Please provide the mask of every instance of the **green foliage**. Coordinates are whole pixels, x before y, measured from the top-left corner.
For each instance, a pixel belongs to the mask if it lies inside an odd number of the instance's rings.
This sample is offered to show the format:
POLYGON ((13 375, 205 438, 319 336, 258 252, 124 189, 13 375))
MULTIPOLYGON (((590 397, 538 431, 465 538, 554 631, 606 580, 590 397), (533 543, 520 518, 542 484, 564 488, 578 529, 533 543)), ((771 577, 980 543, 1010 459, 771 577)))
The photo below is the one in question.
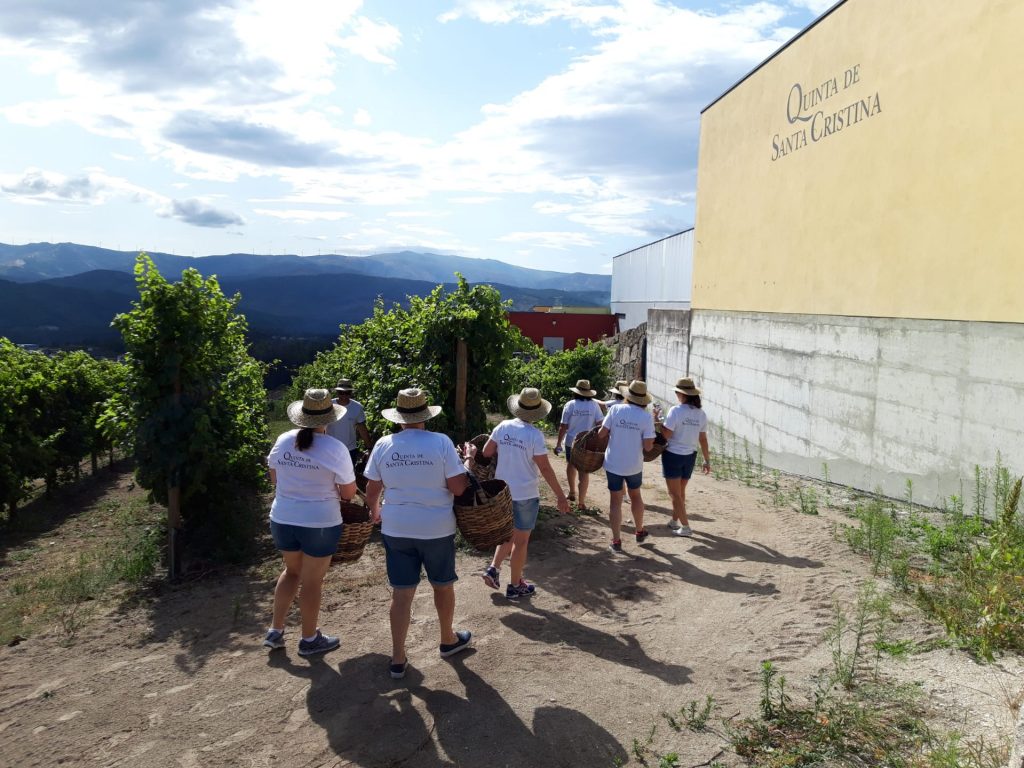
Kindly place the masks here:
POLYGON ((951 634, 981 657, 991 660, 999 649, 1024 653, 1024 529, 1017 515, 1022 482, 1019 478, 1005 494, 1003 506, 999 516, 984 537, 973 539, 957 548, 956 553, 930 583, 919 585, 918 595, 923 605, 942 620, 951 634))
POLYGON ((221 510, 229 514, 239 489, 260 489, 264 474, 261 460, 266 450, 265 391, 262 384, 265 366, 249 356, 245 339, 246 319, 234 311, 239 297, 225 298, 215 278, 204 278, 195 269, 184 270, 179 283, 168 283, 146 254, 140 254, 134 271, 140 296, 132 311, 116 316, 113 323, 123 336, 127 352, 127 390, 107 406, 103 424, 110 436, 130 436, 135 450, 137 480, 156 502, 167 504, 169 486, 180 486, 183 514, 186 520, 221 510))
POLYGON ((915 685, 896 685, 879 680, 835 688, 831 677, 819 681, 809 704, 794 704, 785 692, 781 677, 770 660, 761 664, 762 696, 760 719, 748 718, 727 728, 732 748, 751 765, 766 768, 784 768, 821 765, 886 766, 893 768, 937 768, 942 765, 963 768, 997 768, 1005 763, 1006 750, 989 746, 982 742, 965 743, 957 733, 945 735, 933 733, 927 725, 919 687, 915 685))
POLYGON ((679 709, 678 713, 674 714, 665 712, 661 714, 672 729, 677 732, 681 731, 683 726, 695 732, 702 732, 706 730, 708 721, 716 706, 715 699, 709 693, 703 703, 693 699, 679 709))
POLYGON ((344 325, 335 347, 319 354, 313 362, 299 369, 292 382, 292 399, 298 399, 306 388, 330 388, 343 376, 353 380, 357 398, 365 407, 369 431, 379 434, 391 431, 392 425, 380 416, 380 410, 393 407, 398 390, 416 385, 428 391, 432 404, 442 405, 443 413, 431 421, 431 429, 445 431, 459 440, 486 431, 487 408, 501 404, 512 391, 511 366, 514 355, 533 347, 506 317, 507 304, 495 288, 485 285, 470 286, 460 274, 456 288, 447 294, 440 284, 426 297, 409 297, 409 309, 396 305, 388 309, 378 300, 372 317, 359 325, 344 325), (467 426, 462 434, 456 432, 455 413, 456 349, 459 338, 467 343, 467 426))
POLYGON ((48 389, 49 361, 44 355, 25 351, 5 338, 0 338, 0 504, 16 505, 27 495, 29 480, 44 476, 48 469, 52 453, 44 443, 46 436, 39 433, 39 426, 46 404, 45 394, 48 389))
POLYGON ((536 387, 554 406, 546 419, 553 426, 560 422, 563 407, 574 395, 568 390, 580 379, 589 379, 592 389, 603 392, 613 383, 610 371, 613 355, 611 348, 598 342, 588 342, 569 350, 549 354, 535 347, 535 356, 528 360, 517 360, 512 376, 512 390, 517 392, 525 387, 536 387))
POLYGON ((96 360, 84 352, 59 353, 51 359, 38 352, 27 352, 4 338, 0 338, 0 508, 5 504, 13 507, 25 498, 31 481, 41 478, 47 480, 47 489, 52 489, 63 476, 78 476, 80 459, 91 453, 95 455, 108 445, 97 425, 97 418, 106 401, 123 387, 124 367, 111 361, 96 360))
MULTIPOLYGON (((1024 525, 1019 516, 1020 481, 1011 483, 997 457, 997 467, 991 472, 975 468, 975 492, 991 489, 993 505, 998 512, 996 520, 986 520, 981 514, 965 515, 962 495, 952 496, 944 506, 946 514, 937 522, 912 501, 912 484, 907 486, 908 515, 899 515, 894 507, 879 496, 856 508, 855 515, 861 526, 844 529, 851 548, 870 557, 873 574, 888 573, 898 588, 913 593, 924 610, 944 623, 949 633, 962 646, 983 658, 991 660, 998 651, 1024 652, 1024 525)), ((984 497, 975 499, 974 512, 979 513, 988 507, 984 497)))
POLYGON ((872 575, 877 575, 885 569, 891 561, 899 532, 899 528, 894 511, 887 506, 881 497, 876 497, 864 504, 856 505, 854 516, 862 522, 859 528, 846 528, 846 538, 851 548, 855 551, 868 555, 872 565, 872 575))

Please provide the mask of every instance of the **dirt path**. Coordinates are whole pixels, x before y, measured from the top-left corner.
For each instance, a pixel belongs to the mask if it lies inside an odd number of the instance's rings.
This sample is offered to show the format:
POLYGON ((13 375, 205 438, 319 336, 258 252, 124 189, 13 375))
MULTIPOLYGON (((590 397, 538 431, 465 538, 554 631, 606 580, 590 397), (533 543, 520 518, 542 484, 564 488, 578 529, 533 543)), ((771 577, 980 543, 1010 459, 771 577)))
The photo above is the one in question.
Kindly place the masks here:
MULTIPOLYGON (((533 599, 515 604, 488 590, 477 576, 485 558, 460 555, 456 625, 474 630, 475 649, 446 662, 438 658, 435 620, 428 590, 420 588, 409 640, 411 668, 405 681, 391 681, 386 672, 390 643, 386 616, 389 598, 380 546, 373 542, 358 564, 332 569, 326 585, 322 626, 343 636, 342 649, 312 662, 298 657, 294 647, 268 655, 258 644, 268 615, 275 566, 162 590, 144 605, 109 613, 95 621, 68 647, 54 634, 0 650, 0 764, 20 767, 61 765, 194 766, 608 766, 631 763, 633 738, 645 743, 656 724, 651 747, 680 754, 680 765, 740 764, 716 734, 673 733, 660 715, 712 694, 721 716, 756 714, 759 662, 772 658, 797 690, 830 660, 821 636, 832 620, 833 601, 851 604, 868 570, 831 532, 836 520, 769 508, 766 493, 735 483, 696 478, 689 491, 695 538, 675 538, 666 527, 670 510, 657 463, 645 465, 650 541, 640 548, 625 536, 626 557, 607 554, 607 496, 600 473, 592 485, 591 500, 603 508, 599 517, 546 519, 536 534, 527 573, 540 589, 533 599)), ((887 663, 897 676, 926 680, 942 721, 973 733, 1008 734, 1013 726, 1008 701, 1020 692, 1021 664, 978 666, 956 651, 938 650, 887 663)), ((908 607, 905 633, 925 632, 908 607)))

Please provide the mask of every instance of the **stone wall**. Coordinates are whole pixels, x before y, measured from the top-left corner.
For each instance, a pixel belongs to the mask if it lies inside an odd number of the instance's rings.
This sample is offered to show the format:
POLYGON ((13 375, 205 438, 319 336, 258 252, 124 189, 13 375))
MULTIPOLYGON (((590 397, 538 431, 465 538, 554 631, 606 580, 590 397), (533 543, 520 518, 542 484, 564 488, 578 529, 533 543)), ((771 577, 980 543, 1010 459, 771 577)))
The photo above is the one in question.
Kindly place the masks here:
POLYGON ((601 343, 608 345, 613 349, 612 375, 614 379, 630 380, 644 377, 645 364, 647 324, 643 323, 638 326, 608 338, 602 339, 601 343))

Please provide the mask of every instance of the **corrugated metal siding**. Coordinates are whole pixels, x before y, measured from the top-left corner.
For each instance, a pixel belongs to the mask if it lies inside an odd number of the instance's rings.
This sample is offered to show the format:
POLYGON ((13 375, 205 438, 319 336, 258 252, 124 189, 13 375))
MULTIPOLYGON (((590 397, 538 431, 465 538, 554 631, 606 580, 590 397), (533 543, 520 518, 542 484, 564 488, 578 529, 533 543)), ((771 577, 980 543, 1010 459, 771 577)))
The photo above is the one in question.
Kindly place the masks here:
POLYGON ((693 245, 693 228, 613 257, 613 274, 611 294, 612 311, 626 316, 619 325, 623 331, 645 321, 648 308, 689 309, 692 293, 693 245))

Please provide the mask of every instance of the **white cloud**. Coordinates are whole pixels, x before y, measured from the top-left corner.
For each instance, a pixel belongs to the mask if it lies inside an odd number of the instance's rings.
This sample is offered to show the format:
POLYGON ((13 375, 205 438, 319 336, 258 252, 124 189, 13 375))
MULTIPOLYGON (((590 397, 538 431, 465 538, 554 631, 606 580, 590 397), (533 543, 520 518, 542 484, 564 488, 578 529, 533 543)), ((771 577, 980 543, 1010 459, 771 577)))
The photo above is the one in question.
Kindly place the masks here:
MULTIPOLYGON (((239 183, 258 178, 264 206, 256 214, 295 223, 340 222, 348 216, 318 208, 384 207, 388 219, 428 217, 428 207, 500 204, 529 209, 551 221, 500 239, 545 248, 589 248, 612 237, 642 239, 671 227, 693 199, 699 110, 795 31, 785 24, 794 7, 827 7, 822 0, 730 1, 722 10, 693 11, 662 0, 460 0, 438 19, 463 24, 460 34, 476 34, 473 24, 523 25, 572 24, 580 34, 569 64, 501 103, 480 105, 479 120, 444 139, 418 137, 416 119, 407 119, 401 131, 377 129, 384 117, 343 101, 349 64, 358 57, 380 73, 399 67, 403 39, 436 33, 428 28, 410 32, 370 14, 359 0, 307 0, 293 5, 274 0, 225 0, 213 6, 200 0, 154 0, 136 3, 50 1, 0 5, 0 59, 26 61, 38 77, 52 78, 57 94, 0 107, 0 115, 19 125, 39 126, 74 122, 92 133, 124 141, 120 159, 147 157, 188 179, 193 200, 204 201, 205 181, 239 183)), ((453 224, 450 231, 403 232, 437 249, 466 251, 475 248, 453 224)), ((73 200, 75 173, 35 194, 13 194, 20 201, 73 200)), ((352 232, 354 248, 396 245, 394 230, 352 232)), ((107 186, 77 192, 92 205, 118 192, 107 186)), ((177 218, 203 220, 204 209, 196 204, 177 218)), ((239 215, 214 209, 208 220, 230 221, 239 215)), ((161 197, 157 208, 174 212, 173 202, 161 197)))
POLYGON ((145 204, 163 218, 172 218, 195 226, 220 228, 245 224, 244 218, 230 211, 217 208, 202 199, 196 198, 181 200, 172 199, 134 184, 122 178, 107 175, 102 169, 89 168, 79 175, 71 176, 30 167, 20 174, 0 175, 0 190, 17 202, 44 203, 67 203, 96 206, 113 199, 145 204))
POLYGON ((837 0, 790 0, 791 4, 796 7, 808 9, 815 14, 819 15, 836 4, 837 0))
POLYGON ((289 210, 255 209, 253 213, 299 223, 307 223, 317 221, 337 221, 351 217, 352 213, 346 211, 304 210, 297 209, 289 210))
POLYGON ((525 243, 532 243, 539 247, 560 250, 566 250, 571 247, 595 247, 599 243, 586 233, 576 232, 552 231, 537 231, 535 232, 513 232, 497 238, 500 242, 525 243))
POLYGON ((172 218, 194 226, 209 228, 224 228, 243 225, 247 222, 243 218, 232 212, 217 208, 200 199, 190 199, 186 200, 171 200, 164 206, 157 211, 158 215, 165 218, 172 218))
POLYGON ((114 197, 160 205, 166 199, 124 179, 107 175, 100 169, 87 169, 81 174, 72 176, 31 167, 20 174, 10 174, 0 175, 0 190, 13 198, 30 199, 39 202, 59 202, 98 205, 114 197))

